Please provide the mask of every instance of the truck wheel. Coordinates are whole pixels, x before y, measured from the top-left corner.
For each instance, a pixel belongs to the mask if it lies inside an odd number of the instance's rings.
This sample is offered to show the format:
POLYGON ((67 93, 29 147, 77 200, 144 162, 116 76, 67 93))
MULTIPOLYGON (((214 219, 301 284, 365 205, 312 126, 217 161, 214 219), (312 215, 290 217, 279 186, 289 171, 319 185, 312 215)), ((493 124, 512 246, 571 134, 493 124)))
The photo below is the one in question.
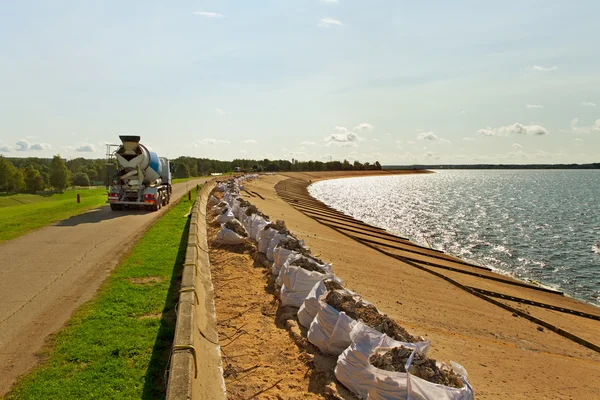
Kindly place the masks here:
POLYGON ((115 204, 110 204, 110 206, 111 210, 116 211, 121 210, 123 209, 121 205, 115 204))

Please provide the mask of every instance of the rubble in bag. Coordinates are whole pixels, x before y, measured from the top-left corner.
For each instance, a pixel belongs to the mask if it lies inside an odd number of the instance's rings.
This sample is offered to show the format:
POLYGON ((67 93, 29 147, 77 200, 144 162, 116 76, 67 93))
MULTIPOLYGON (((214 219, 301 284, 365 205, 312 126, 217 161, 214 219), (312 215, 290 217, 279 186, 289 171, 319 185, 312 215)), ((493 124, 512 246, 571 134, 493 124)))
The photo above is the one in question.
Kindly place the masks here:
POLYGON ((230 230, 243 237, 247 237, 248 235, 246 231, 242 225, 238 220, 234 219, 233 220, 227 221, 224 225, 224 227, 230 230))
POLYGON ((239 207, 244 208, 251 206, 251 204, 250 202, 245 200, 241 197, 239 197, 235 199, 239 202, 239 207))
POLYGON ((306 257, 301 257, 291 263, 290 265, 295 266, 299 266, 304 269, 310 271, 315 271, 323 274, 328 272, 320 266, 314 261, 306 257))
POLYGON ((412 336, 402 327, 386 315, 380 313, 375 306, 357 301, 349 294, 335 290, 329 292, 325 299, 326 303, 339 311, 347 314, 352 319, 362 322, 376 330, 387 335, 392 338, 398 341, 414 343, 420 341, 420 338, 412 336))
POLYGON ((274 223, 270 223, 264 227, 264 230, 273 229, 277 231, 277 233, 290 235, 291 234, 289 230, 287 228, 284 221, 282 220, 278 220, 274 223))
POLYGON ((265 214, 259 211, 257 207, 247 202, 249 206, 245 206, 243 207, 247 207, 245 213, 248 216, 252 216, 250 215, 256 214, 266 219, 267 220, 269 219, 268 215, 265 214))
MULTIPOLYGON (((442 368, 438 367, 436 360, 428 358, 419 352, 416 352, 408 370, 409 373, 420 378, 436 384, 456 388, 461 388, 464 386, 462 381, 458 375, 448 367, 442 364, 442 368)), ((404 347, 396 347, 384 353, 376 353, 371 356, 369 361, 374 367, 385 370, 395 372, 407 372, 405 366, 413 351, 404 347)))
POLYGON ((328 292, 329 291, 340 290, 344 289, 344 288, 341 283, 337 280, 333 279, 328 279, 323 281, 325 286, 328 292))
POLYGON ((225 204, 225 207, 223 209, 220 213, 222 215, 227 214, 228 211, 229 213, 229 208, 227 204, 225 204))

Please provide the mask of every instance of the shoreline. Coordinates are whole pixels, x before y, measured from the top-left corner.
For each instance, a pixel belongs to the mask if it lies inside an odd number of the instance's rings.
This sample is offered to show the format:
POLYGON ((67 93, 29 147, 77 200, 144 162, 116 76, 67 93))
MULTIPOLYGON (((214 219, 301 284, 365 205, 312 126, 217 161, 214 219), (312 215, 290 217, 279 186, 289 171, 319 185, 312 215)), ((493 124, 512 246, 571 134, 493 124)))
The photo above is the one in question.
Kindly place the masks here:
MULTIPOLYGON (((516 276, 513 272, 485 264, 477 260, 473 259, 465 258, 446 249, 435 249, 433 246, 428 248, 439 251, 462 260, 468 263, 480 266, 489 269, 496 274, 514 279, 527 284, 533 285, 561 293, 565 296, 596 308, 600 314, 600 303, 596 303, 589 299, 583 298, 576 295, 559 286, 537 279, 516 276)), ((428 243, 421 243, 413 237, 405 236, 404 232, 398 232, 390 230, 389 232, 396 235, 405 237, 411 242, 423 247, 428 247, 428 243)), ((332 180, 329 178, 323 178, 315 180, 306 187, 310 195, 309 187, 315 183, 321 181, 332 180)), ((315 200, 320 201, 343 214, 345 212, 341 210, 338 210, 331 205, 311 195, 315 200)), ((389 229, 384 226, 368 223, 370 225, 374 227, 383 229, 387 231, 389 229)), ((331 179, 340 179, 354 177, 358 176, 347 176, 349 177, 340 176, 331 179)), ((356 218, 351 212, 346 215, 356 218)), ((373 174, 365 177, 376 176, 380 175, 373 174)), ((426 170, 430 173, 436 173, 436 171, 432 171, 426 170)))
MULTIPOLYGON (((317 255, 333 263, 339 276, 346 281, 348 287, 376 305, 380 310, 418 334, 431 338, 433 354, 440 360, 455 360, 466 367, 479 398, 546 398, 547 390, 552 390, 556 398, 592 398, 600 393, 600 353, 550 331, 553 326, 566 333, 575 332, 593 346, 600 322, 579 316, 557 311, 560 307, 580 313, 598 314, 595 306, 552 293, 544 293, 531 287, 515 286, 507 276, 490 271, 478 271, 475 275, 470 267, 455 263, 451 255, 435 253, 436 259, 427 258, 427 248, 406 244, 400 237, 394 244, 398 249, 383 248, 390 245, 390 239, 381 233, 374 232, 376 244, 366 242, 368 235, 343 230, 354 224, 355 232, 361 225, 349 217, 342 223, 326 222, 322 214, 320 223, 315 199, 300 191, 314 181, 335 178, 378 175, 376 170, 360 174, 355 173, 289 173, 262 177, 246 185, 249 192, 261 195, 244 196, 273 219, 284 219, 291 230, 297 233, 317 255), (498 293, 500 288, 511 298, 531 298, 540 304, 551 304, 555 309, 542 308, 497 297, 484 300, 481 292, 498 293), (451 279, 463 286, 478 289, 479 293, 468 293, 450 284, 451 279), (580 381, 581 376, 591 377, 574 389, 572 383, 580 381), (547 322, 546 329, 531 320, 547 322), (426 269, 435 270, 433 277, 426 269)), ((413 171, 393 171, 404 175, 413 171)), ((335 214, 329 206, 326 213, 335 214)))

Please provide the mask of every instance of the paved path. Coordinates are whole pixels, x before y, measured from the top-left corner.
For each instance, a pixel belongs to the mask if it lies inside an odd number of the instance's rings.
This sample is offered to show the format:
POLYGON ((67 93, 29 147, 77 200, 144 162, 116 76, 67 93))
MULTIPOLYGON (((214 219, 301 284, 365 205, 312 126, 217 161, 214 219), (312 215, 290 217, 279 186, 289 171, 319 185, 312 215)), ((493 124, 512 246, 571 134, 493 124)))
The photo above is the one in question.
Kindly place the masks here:
MULTIPOLYGON (((150 212, 129 210, 113 212, 109 207, 103 207, 68 219, 13 240, 0 244, 0 397, 4 396, 17 377, 37 364, 37 354, 49 335, 61 328, 77 308, 92 297, 100 285, 146 228, 170 207, 164 207, 158 212, 150 212)), ((183 196, 192 187, 208 179, 201 179, 173 185, 173 199, 183 196)))

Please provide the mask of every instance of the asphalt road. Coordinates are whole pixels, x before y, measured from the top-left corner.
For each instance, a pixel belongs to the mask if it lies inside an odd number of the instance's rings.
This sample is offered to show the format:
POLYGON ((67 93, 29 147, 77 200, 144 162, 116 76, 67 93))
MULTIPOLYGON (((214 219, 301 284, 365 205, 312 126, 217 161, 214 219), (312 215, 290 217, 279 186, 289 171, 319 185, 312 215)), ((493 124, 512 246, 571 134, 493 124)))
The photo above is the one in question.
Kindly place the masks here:
MULTIPOLYGON (((102 207, 57 223, 16 239, 0 244, 0 397, 4 396, 18 377, 36 365, 38 361, 36 354, 41 350, 47 337, 61 328, 79 306, 93 297, 100 285, 134 243, 153 222, 170 207, 163 207, 159 212, 133 211, 111 211, 109 207, 102 207)), ((172 198, 177 199, 198 183, 203 183, 208 179, 200 179, 174 185, 172 198)))

